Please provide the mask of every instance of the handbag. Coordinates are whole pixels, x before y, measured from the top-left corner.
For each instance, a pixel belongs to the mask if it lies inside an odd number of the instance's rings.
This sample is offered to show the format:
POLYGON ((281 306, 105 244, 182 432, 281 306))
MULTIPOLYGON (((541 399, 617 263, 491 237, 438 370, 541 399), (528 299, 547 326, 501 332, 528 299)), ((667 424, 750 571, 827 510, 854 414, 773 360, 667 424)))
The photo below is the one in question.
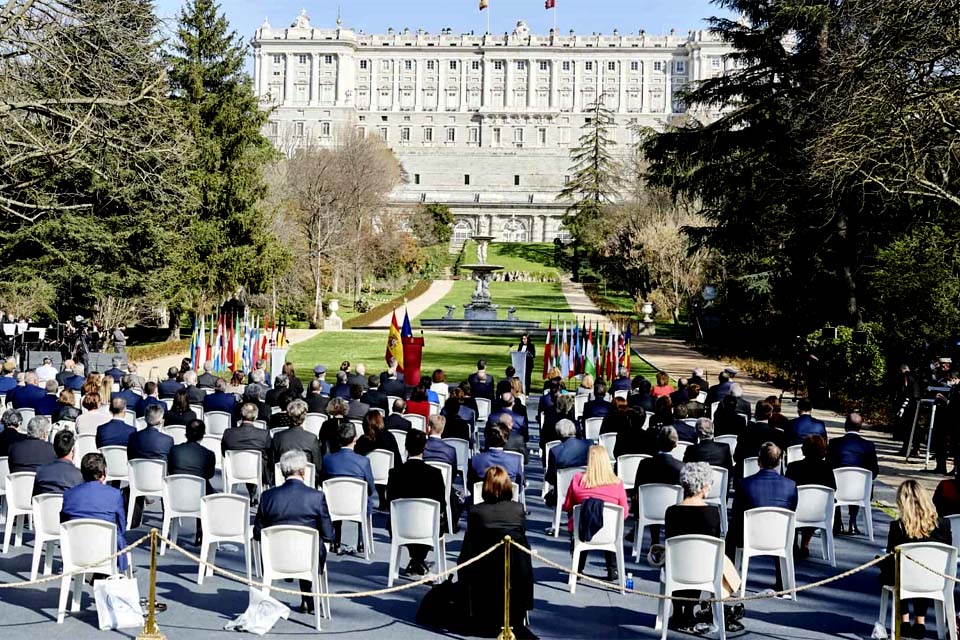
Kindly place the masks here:
POLYGON ((237 619, 227 622, 224 626, 224 630, 241 631, 249 632, 258 635, 263 635, 269 632, 279 619, 288 619, 290 610, 287 606, 256 588, 249 588, 249 604, 246 610, 237 619))
POLYGON ((138 584, 136 580, 122 576, 113 576, 106 579, 97 580, 93 586, 95 602, 98 616, 100 630, 105 630, 131 628, 141 628, 144 623, 144 615, 140 603, 138 584))

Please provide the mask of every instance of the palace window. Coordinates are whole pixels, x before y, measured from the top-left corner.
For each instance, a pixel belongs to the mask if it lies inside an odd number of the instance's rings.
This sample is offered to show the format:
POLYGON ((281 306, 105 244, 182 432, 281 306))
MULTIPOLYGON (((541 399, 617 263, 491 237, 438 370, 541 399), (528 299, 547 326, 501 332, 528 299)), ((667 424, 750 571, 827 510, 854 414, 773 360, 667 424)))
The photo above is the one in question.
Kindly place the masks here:
POLYGON ((462 220, 457 222, 453 228, 453 234, 452 236, 453 242, 459 244, 465 242, 472 237, 473 229, 469 222, 462 220))
POLYGON ((428 71, 433 71, 435 68, 435 61, 431 60, 427 60, 426 67, 428 71))
POLYGON ((333 56, 331 55, 326 55, 325 58, 325 64, 329 65, 333 63, 333 56))
POLYGON ((586 62, 585 63, 585 70, 588 71, 593 71, 593 63, 592 61, 588 61, 586 62))
POLYGON ((640 70, 640 65, 639 61, 631 61, 630 67, 631 71, 635 72, 640 70))
POLYGON ((611 62, 608 62, 608 71, 616 71, 617 67, 617 63, 613 61, 609 61, 611 62))
POLYGON ((522 60, 518 60, 516 63, 516 69, 519 71, 524 71, 526 68, 526 61, 522 60))
POLYGON ((283 63, 282 55, 275 54, 274 56, 273 54, 273 64, 275 65, 279 65, 283 63))
POLYGON ((404 62, 404 66, 405 70, 409 71, 413 69, 413 62, 410 60, 405 60, 404 62))
POLYGON ((308 56, 305 54, 299 54, 298 57, 299 64, 304 65, 308 64, 308 56))
POLYGON ((451 143, 456 142, 456 128, 450 127, 446 129, 446 141, 451 143))
POLYGON ((565 72, 569 72, 571 69, 571 62, 569 61, 564 61, 562 64, 562 70, 565 72))
POLYGON ((400 138, 401 142, 409 142, 411 137, 411 131, 409 127, 401 127, 400 138))
POLYGON ((458 61, 454 60, 450 60, 452 61, 449 61, 449 69, 455 72, 458 68, 458 61))
POLYGON ((548 71, 549 67, 549 63, 546 61, 540 61, 539 64, 540 71, 548 71))
POLYGON ((681 61, 677 61, 676 63, 675 61, 675 71, 680 74, 685 73, 685 62, 681 61))
POLYGON ((653 64, 653 70, 658 72, 663 70, 663 65, 662 61, 655 61, 653 64))
POLYGON ((497 61, 494 61, 494 70, 498 71, 502 71, 503 69, 503 61, 499 60, 495 60, 497 61))
POLYGON ((480 69, 480 62, 476 60, 473 60, 471 64, 471 69, 474 71, 479 71, 480 69))
POLYGON ((428 127, 424 129, 424 142, 433 143, 433 127, 428 127))
POLYGON ((331 134, 331 122, 322 122, 320 126, 320 133, 321 137, 329 137, 331 134))
POLYGON ((492 136, 493 144, 498 145, 501 143, 501 128, 492 128, 492 136))
POLYGON ((360 60, 360 69, 363 70, 367 70, 369 65, 368 60, 363 59, 365 60, 360 60))

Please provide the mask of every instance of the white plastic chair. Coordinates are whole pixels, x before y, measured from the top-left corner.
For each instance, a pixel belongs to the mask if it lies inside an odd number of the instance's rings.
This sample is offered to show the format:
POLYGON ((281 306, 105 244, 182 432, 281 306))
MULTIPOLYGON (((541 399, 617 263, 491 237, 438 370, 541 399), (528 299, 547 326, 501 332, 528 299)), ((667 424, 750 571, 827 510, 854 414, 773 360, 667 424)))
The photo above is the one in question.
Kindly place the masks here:
POLYGON ((606 451, 611 464, 615 463, 614 453, 618 435, 615 431, 610 433, 606 433, 599 436, 599 443, 606 451))
POLYGON ((444 481, 444 494, 447 498, 445 506, 447 526, 447 533, 453 534, 453 527, 454 523, 452 517, 452 511, 449 497, 451 494, 452 484, 454 472, 452 467, 447 463, 436 461, 427 461, 426 464, 440 470, 444 481))
POLYGON ((211 411, 206 413, 203 418, 206 428, 206 435, 221 436, 231 426, 231 417, 229 413, 220 411, 211 411))
POLYGON ((375 449, 366 455, 370 462, 374 479, 375 485, 379 485, 386 486, 388 482, 389 472, 394 466, 394 456, 393 452, 381 449, 375 449))
POLYGON ((803 528, 821 529, 821 536, 822 558, 830 563, 831 567, 836 567, 835 548, 833 533, 835 491, 831 488, 820 485, 803 485, 798 487, 798 505, 796 511, 796 517, 795 526, 798 531, 803 528))
MULTIPOLYGON (((163 478, 162 487, 163 514, 162 531, 163 537, 176 541, 179 528, 182 523, 182 518, 201 519, 201 501, 205 494, 206 484, 204 479, 196 476, 184 474, 175 474, 163 478)), ((165 555, 167 543, 162 540, 160 548, 160 555, 165 555)))
POLYGON ((316 413, 308 413, 305 418, 303 425, 303 429, 318 437, 323 423, 327 418, 324 414, 316 413))
POLYGON ((621 389, 614 392, 613 397, 616 398, 620 397, 618 398, 628 399, 629 394, 629 390, 625 389, 621 389))
POLYGON ((429 413, 432 417, 434 415, 439 415, 441 410, 441 405, 436 402, 429 402, 429 413))
MULTIPOLYGON (((548 442, 545 447, 545 451, 543 461, 543 467, 545 470, 549 462, 550 451, 555 447, 561 444, 562 441, 558 440, 553 440, 555 441, 548 442)), ((544 477, 541 492, 541 499, 545 499, 551 486, 544 477)))
POLYGON ((678 460, 682 462, 684 458, 684 454, 688 447, 693 446, 693 443, 688 442, 684 441, 680 441, 672 451, 671 449, 671 456, 678 460))
POLYGON ((787 464, 803 459, 802 445, 792 445, 787 448, 785 459, 785 463, 787 464))
MULTIPOLYGON (((270 585, 274 580, 295 579, 303 579, 311 581, 313 589, 321 593, 328 592, 326 569, 321 575, 319 563, 321 543, 319 533, 316 529, 302 526, 278 525, 261 530, 261 545, 263 569, 263 584, 270 585)), ((329 599, 314 596, 314 602, 317 630, 321 631, 321 616, 328 616, 329 599)), ((270 586, 265 586, 263 590, 265 594, 269 594, 270 586)))
POLYGON ((114 481, 125 482, 129 482, 127 448, 124 446, 107 446, 100 448, 100 453, 104 456, 106 464, 106 482, 110 482, 114 481))
POLYGON ((223 469, 222 442, 222 437, 206 433, 200 443, 203 447, 214 453, 215 459, 215 467, 218 471, 223 469))
MULTIPOLYGON (((316 487, 316 468, 315 464, 308 462, 304 470, 304 484, 309 487, 314 488, 316 487)), ((275 486, 280 486, 285 482, 279 461, 274 466, 274 476, 275 486)))
MULTIPOLYGON (((921 598, 934 600, 934 610, 938 639, 946 636, 952 640, 957 640, 958 636, 953 593, 955 585, 954 581, 937 575, 917 564, 919 562, 951 578, 956 578, 958 552, 956 547, 934 542, 899 544, 901 562, 900 567, 900 600, 921 598)), ((893 586, 884 586, 881 595, 879 622, 884 625, 887 610, 893 591, 893 586)), ((891 606, 889 634, 892 639, 896 612, 895 608, 891 606)))
POLYGON ((729 478, 728 469, 721 467, 712 465, 713 479, 710 491, 705 499, 706 503, 717 505, 720 511, 721 534, 725 537, 728 529, 728 513, 727 509, 729 482, 729 478))
POLYGON ((165 404, 167 408, 168 411, 172 409, 173 402, 174 398, 163 398, 162 400, 165 404))
POLYGON ((202 404, 197 404, 193 403, 189 405, 190 410, 193 411, 197 418, 197 419, 204 420, 205 413, 202 404))
POLYGON ((28 423, 36 414, 34 408, 24 408, 17 409, 17 410, 21 417, 21 425, 19 430, 24 433, 26 432, 26 427, 28 423))
POLYGON ((124 422, 130 426, 137 427, 137 419, 136 412, 129 408, 125 410, 124 422))
MULTIPOLYGON (((661 575, 660 594, 671 595, 675 592, 685 590, 706 592, 717 598, 721 598, 723 594, 722 586, 724 559, 724 543, 721 539, 703 535, 681 535, 665 540, 665 564, 661 575)), ((668 631, 667 621, 671 615, 672 601, 667 598, 659 601, 655 630, 661 630, 661 640, 666 640, 668 631)), ((721 640, 725 640, 726 636, 723 605, 721 601, 712 604, 714 622, 718 627, 721 640)))
POLYGON ((45 555, 44 571, 43 576, 52 574, 55 546, 59 544, 61 534, 60 515, 62 508, 63 499, 61 494, 40 494, 32 498, 32 515, 35 535, 30 580, 32 581, 37 579, 41 557, 45 555))
POLYGON ((260 420, 254 420, 252 424, 256 428, 263 430, 268 430, 268 424, 266 421, 260 420))
POLYGON ((589 398, 588 394, 580 394, 578 393, 575 397, 575 418, 579 420, 583 415, 585 405, 589 398))
POLYGON ((616 554, 620 591, 624 594, 625 582, 623 543, 624 529, 624 512, 622 506, 610 504, 604 504, 603 513, 603 527, 595 533, 589 542, 582 540, 580 536, 579 518, 582 505, 575 505, 573 510, 574 532, 573 543, 574 541, 571 570, 568 582, 570 594, 575 593, 577 578, 575 574, 579 566, 580 554, 592 551, 608 551, 616 554))
POLYGON ((951 527, 952 545, 960 550, 960 515, 953 515, 945 517, 951 527))
MULTIPOLYGON (((796 513, 787 509, 772 507, 762 507, 745 511, 743 517, 743 548, 736 551, 741 578, 740 596, 745 597, 750 557, 772 556, 778 559, 783 577, 784 589, 792 589, 796 586, 793 557, 796 513)), ((792 597, 797 600, 797 594, 793 593, 792 597)))
POLYGON ((512 456, 516 458, 518 467, 521 471, 521 474, 514 488, 515 492, 519 492, 520 497, 519 499, 520 503, 526 506, 525 490, 526 486, 525 471, 524 454, 518 451, 504 450, 504 454, 508 456, 512 456))
MULTIPOLYGON (((255 553, 249 514, 250 502, 247 497, 233 494, 220 493, 205 496, 201 499, 200 516, 203 533, 202 544, 199 555, 205 562, 212 563, 220 542, 229 542, 244 546, 246 576, 250 580, 252 568, 260 572, 258 567, 259 553, 255 553)), ((205 575, 212 575, 212 571, 201 565, 198 572, 197 583, 202 585, 205 575)))
POLYGON ((275 406, 270 408, 271 416, 282 412, 283 410, 280 406, 275 406))
POLYGON ((640 486, 636 488, 638 493, 637 507, 638 519, 633 546, 633 558, 638 561, 642 550, 643 534, 645 528, 652 525, 665 525, 665 512, 669 507, 679 503, 684 495, 681 486, 675 485, 654 483, 640 486))
POLYGON ((628 454, 617 457, 616 467, 618 477, 623 481, 625 489, 629 492, 635 488, 635 484, 638 466, 641 461, 652 456, 645 454, 628 454))
POLYGON ((173 438, 174 445, 182 444, 186 442, 186 435, 185 430, 187 428, 183 425, 171 425, 163 427, 162 431, 173 438))
POLYGON ((6 478, 10 472, 8 456, 0 457, 0 516, 6 517, 5 514, 6 500, 7 502, 6 493, 6 478))
POLYGON ((714 438, 714 442, 727 444, 730 450, 731 458, 735 453, 737 445, 738 436, 730 434, 718 436, 714 438))
POLYGON ((249 450, 226 451, 223 459, 224 481, 224 492, 231 493, 236 485, 244 485, 249 484, 257 486, 255 495, 261 495, 263 489, 262 478, 262 452, 249 450))
POLYGON ((391 501, 390 517, 391 521, 391 548, 387 586, 390 587, 398 576, 398 567, 401 548, 406 545, 415 544, 430 546, 437 555, 439 572, 447 571, 445 541, 440 529, 440 503, 434 500, 416 498, 418 499, 399 499, 391 501))
POLYGON ((749 477, 759 472, 759 462, 757 457, 751 457, 743 459, 743 478, 749 477))
POLYGON ((391 415, 393 413, 393 409, 394 403, 398 400, 403 399, 397 396, 387 395, 387 401, 388 411, 387 415, 391 415))
POLYGON ((469 493, 466 483, 470 460, 470 445, 468 440, 460 438, 443 438, 441 441, 453 447, 456 452, 457 460, 457 466, 456 471, 460 474, 463 481, 465 490, 469 493))
POLYGON ((477 425, 482 426, 486 424, 492 409, 492 404, 490 400, 486 398, 474 398, 478 409, 476 419, 477 425))
POLYGON ((361 538, 364 543, 364 559, 369 560, 370 555, 374 550, 372 515, 368 511, 367 483, 360 478, 338 477, 329 479, 323 482, 323 492, 325 496, 331 520, 355 522, 360 523, 361 538))
MULTIPOLYGON (((473 482, 473 499, 474 503, 483 502, 482 495, 482 491, 484 480, 473 482)), ((516 485, 513 485, 512 498, 512 502, 519 502, 520 498, 519 493, 516 489, 516 485)))
POLYGON ((553 528, 553 537, 559 537, 560 523, 567 492, 575 474, 586 472, 586 466, 579 466, 560 469, 557 469, 556 505, 554 509, 553 528))
POLYGON ((710 415, 711 417, 715 416, 717 410, 720 404, 720 402, 714 402, 710 404, 710 415))
POLYGON ((592 417, 587 419, 586 419, 584 428, 586 440, 591 440, 598 443, 600 436, 600 431, 603 421, 603 417, 592 417))
POLYGON ((96 441, 96 437, 95 433, 88 433, 84 434, 78 434, 75 441, 74 457, 73 459, 75 467, 80 468, 81 463, 84 456, 89 453, 97 452, 96 441))
MULTIPOLYGON (((129 506, 127 510, 127 531, 132 528, 134 510, 134 501, 140 496, 163 497, 164 478, 166 474, 166 462, 162 460, 150 459, 136 459, 128 461, 129 497, 129 506)), ((165 510, 167 501, 163 501, 165 510)))
POLYGON ((390 429, 389 431, 394 437, 401 455, 401 462, 406 462, 407 456, 405 445, 407 432, 401 429, 390 429))
POLYGON ((874 542, 873 520, 872 516, 871 497, 873 485, 873 474, 868 470, 856 467, 842 467, 833 470, 837 487, 835 494, 837 507, 854 505, 861 507, 861 512, 865 518, 868 537, 870 541, 874 542))
POLYGON ((22 546, 24 525, 28 517, 32 516, 32 496, 35 476, 35 472, 18 472, 6 475, 6 519, 3 546, 3 555, 7 554, 10 547, 10 541, 15 529, 17 536, 13 546, 22 546))
POLYGON ((411 428, 424 432, 426 431, 427 420, 422 415, 418 414, 412 414, 408 413, 401 416, 411 423, 411 428))
MULTIPOLYGON (((62 625, 66 611, 67 599, 73 583, 72 612, 80 612, 81 592, 85 574, 119 575, 117 557, 103 562, 103 559, 117 552, 117 530, 115 524, 95 519, 78 519, 62 523, 61 528, 61 551, 63 563, 63 575, 60 591, 57 622, 62 625), (83 573, 70 576, 70 572, 83 569, 83 573), (92 564, 100 561, 99 565, 92 564)), ((132 561, 128 566, 132 569, 132 561)))
POLYGON ((55 437, 60 431, 66 430, 76 434, 75 421, 71 420, 63 420, 57 422, 52 425, 48 434, 48 441, 52 444, 55 437))

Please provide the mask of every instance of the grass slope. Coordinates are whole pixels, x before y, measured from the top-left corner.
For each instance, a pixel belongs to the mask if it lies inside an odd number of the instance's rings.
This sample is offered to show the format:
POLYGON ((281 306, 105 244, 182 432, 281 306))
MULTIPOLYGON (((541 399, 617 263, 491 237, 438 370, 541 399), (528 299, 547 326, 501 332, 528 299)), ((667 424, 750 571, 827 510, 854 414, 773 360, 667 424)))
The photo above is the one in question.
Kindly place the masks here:
MULTIPOLYGON (((554 263, 554 245, 550 243, 490 243, 488 247, 487 263, 501 265, 508 271, 516 271, 547 274, 554 277, 559 277, 559 272, 554 263)), ((464 246, 463 264, 477 263, 477 246, 475 242, 469 241, 464 246)))
MULTIPOLYGON (((575 319, 563 294, 560 282, 491 282, 490 291, 493 302, 499 306, 499 319, 506 319, 508 308, 516 305, 518 319, 540 321, 545 329, 549 319, 553 319, 555 324, 557 317, 572 323, 575 319)), ((441 318, 446 312, 445 305, 454 305, 458 308, 454 313, 454 318, 462 318, 464 305, 469 304, 471 295, 475 288, 475 282, 471 280, 460 280, 455 282, 452 290, 442 299, 426 310, 420 317, 430 319, 441 318)))

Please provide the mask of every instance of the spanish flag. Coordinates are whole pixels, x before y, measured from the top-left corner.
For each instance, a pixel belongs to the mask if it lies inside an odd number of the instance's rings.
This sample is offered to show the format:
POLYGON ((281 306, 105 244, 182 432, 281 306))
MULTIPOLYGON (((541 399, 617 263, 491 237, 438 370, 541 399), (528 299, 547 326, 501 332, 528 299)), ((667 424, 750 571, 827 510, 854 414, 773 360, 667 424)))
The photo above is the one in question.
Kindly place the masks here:
POLYGON ((488 8, 489 0, 479 0, 479 10, 482 11, 488 8))
POLYGON ((388 340, 385 355, 385 360, 389 367, 391 358, 396 359, 397 363, 397 372, 403 372, 403 350, 401 336, 400 326, 397 320, 395 309, 393 310, 391 325, 389 329, 388 340))

